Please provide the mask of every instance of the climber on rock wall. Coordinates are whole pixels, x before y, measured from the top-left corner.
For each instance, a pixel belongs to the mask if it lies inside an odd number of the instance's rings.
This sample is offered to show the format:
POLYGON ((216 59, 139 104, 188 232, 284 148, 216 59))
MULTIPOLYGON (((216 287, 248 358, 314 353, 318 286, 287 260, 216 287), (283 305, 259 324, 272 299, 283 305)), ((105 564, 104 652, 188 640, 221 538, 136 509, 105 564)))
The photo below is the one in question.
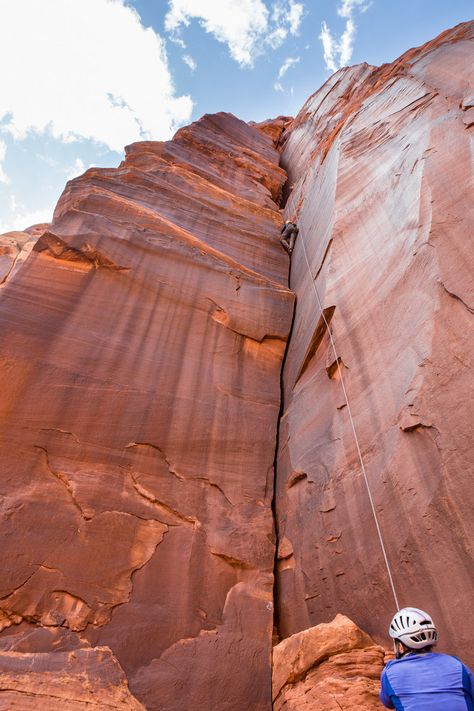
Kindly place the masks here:
POLYGON ((430 616, 422 610, 410 607, 399 610, 392 619, 389 630, 390 637, 394 640, 395 659, 388 662, 382 674, 380 698, 385 707, 399 711, 474 711, 474 675, 461 661, 450 655, 432 652, 432 648, 437 642, 438 636, 436 628, 430 616))
POLYGON ((286 221, 281 231, 280 241, 283 246, 290 256, 292 252, 299 231, 297 226, 294 221, 286 221))

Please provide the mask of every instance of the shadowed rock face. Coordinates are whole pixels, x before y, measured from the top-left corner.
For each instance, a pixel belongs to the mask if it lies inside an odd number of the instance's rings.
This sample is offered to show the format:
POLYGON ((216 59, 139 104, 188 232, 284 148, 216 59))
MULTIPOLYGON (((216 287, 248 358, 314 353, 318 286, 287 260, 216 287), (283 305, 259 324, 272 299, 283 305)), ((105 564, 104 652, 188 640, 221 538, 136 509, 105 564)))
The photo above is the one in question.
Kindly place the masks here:
POLYGON ((306 104, 290 126, 285 116, 251 127, 227 113, 208 116, 178 132, 172 142, 133 144, 118 169, 93 169, 67 184, 50 225, 0 238, 0 532, 1 539, 0 666, 7 682, 0 689, 0 707, 50 709, 54 703, 39 696, 59 698, 60 709, 80 709, 88 702, 85 686, 103 706, 168 711, 267 711, 271 706, 271 651, 275 546, 272 503, 282 360, 293 316, 294 293, 287 288, 288 258, 278 241, 282 218, 277 208, 286 176, 274 144, 284 144, 283 163, 289 174, 287 218, 296 218, 301 229, 292 258, 291 285, 299 298, 283 375, 284 407, 280 424, 275 508, 279 536, 276 572, 277 623, 282 641, 274 652, 275 709, 375 708, 383 650, 345 618, 320 626, 342 610, 380 641, 388 626, 393 604, 340 382, 342 371, 401 604, 425 607, 435 616, 445 648, 468 658, 471 638, 472 538, 472 348, 473 279, 469 147, 473 106, 467 67, 472 53, 472 25, 462 25, 380 69, 363 65, 339 71, 306 104), (338 357, 329 346, 328 324, 334 333, 338 357))
POLYGON ((217 114, 179 131, 172 142, 135 144, 127 149, 126 159, 118 169, 92 169, 68 184, 57 206, 53 222, 44 230, 27 262, 0 294, 0 405, 2 573, 0 615, 3 637, 23 635, 22 653, 28 655, 29 630, 38 627, 53 631, 42 653, 49 654, 60 642, 65 655, 78 639, 110 647, 129 678, 131 690, 149 709, 268 709, 270 702, 274 540, 272 513, 273 466, 280 397, 280 367, 293 312, 293 295, 286 287, 289 261, 277 241, 282 220, 276 205, 285 177, 271 138, 230 115, 217 114), (72 631, 67 638, 57 636, 62 628, 72 631))
POLYGON ((281 636, 287 636, 342 612, 380 640, 388 625, 394 604, 359 463, 336 362, 312 284, 313 277, 333 334, 400 603, 429 609, 441 631, 440 648, 472 659, 472 570, 474 448, 472 444, 473 402, 473 363, 472 336, 474 301, 472 219, 472 63, 474 24, 458 26, 392 64, 378 68, 362 65, 337 72, 306 104, 290 128, 282 159, 294 188, 287 206, 288 217, 296 213, 301 232, 293 254, 290 285, 298 293, 295 320, 284 371, 284 413, 281 421, 277 476, 277 513, 279 536, 286 543, 278 565, 279 619, 281 636), (305 260, 303 243, 307 251, 311 274, 305 260))

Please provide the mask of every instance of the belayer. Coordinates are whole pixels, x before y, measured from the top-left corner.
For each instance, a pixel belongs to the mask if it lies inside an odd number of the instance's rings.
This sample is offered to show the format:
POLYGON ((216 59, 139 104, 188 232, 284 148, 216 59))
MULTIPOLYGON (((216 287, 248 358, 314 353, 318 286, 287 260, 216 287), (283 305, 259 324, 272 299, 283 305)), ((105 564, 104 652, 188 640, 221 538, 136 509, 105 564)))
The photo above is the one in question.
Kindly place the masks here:
POLYGON ((283 246, 290 256, 294 248, 295 241, 299 231, 297 226, 295 222, 291 221, 286 221, 281 231, 280 241, 283 246))
POLYGON ((474 675, 460 660, 452 656, 431 651, 437 642, 438 636, 436 628, 431 617, 420 609, 407 607, 398 611, 392 619, 389 630, 390 637, 394 640, 395 659, 388 662, 382 674, 380 698, 385 707, 399 711, 474 711, 474 675))

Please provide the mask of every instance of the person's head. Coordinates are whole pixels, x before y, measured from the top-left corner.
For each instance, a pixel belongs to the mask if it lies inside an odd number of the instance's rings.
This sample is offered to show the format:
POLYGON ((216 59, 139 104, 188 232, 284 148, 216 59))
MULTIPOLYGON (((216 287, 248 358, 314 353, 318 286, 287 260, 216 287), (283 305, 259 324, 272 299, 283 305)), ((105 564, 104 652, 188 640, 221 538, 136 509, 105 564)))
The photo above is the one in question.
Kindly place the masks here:
POLYGON ((394 642, 394 648, 397 659, 401 657, 405 654, 412 652, 422 653, 430 651, 433 646, 437 643, 438 637, 437 630, 431 617, 425 612, 417 608, 406 607, 400 610, 395 614, 390 624, 389 633, 394 642))

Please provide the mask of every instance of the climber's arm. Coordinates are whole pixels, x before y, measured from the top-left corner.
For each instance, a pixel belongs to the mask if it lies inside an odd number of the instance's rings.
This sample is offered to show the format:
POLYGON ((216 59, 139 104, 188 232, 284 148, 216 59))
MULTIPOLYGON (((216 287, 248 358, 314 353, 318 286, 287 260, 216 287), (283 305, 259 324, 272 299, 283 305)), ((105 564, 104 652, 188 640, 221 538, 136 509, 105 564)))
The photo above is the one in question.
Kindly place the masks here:
POLYGON ((394 703, 393 703, 389 692, 393 691, 387 677, 385 670, 383 670, 381 678, 381 688, 379 696, 381 701, 385 707, 390 709, 394 709, 395 707, 394 703))

